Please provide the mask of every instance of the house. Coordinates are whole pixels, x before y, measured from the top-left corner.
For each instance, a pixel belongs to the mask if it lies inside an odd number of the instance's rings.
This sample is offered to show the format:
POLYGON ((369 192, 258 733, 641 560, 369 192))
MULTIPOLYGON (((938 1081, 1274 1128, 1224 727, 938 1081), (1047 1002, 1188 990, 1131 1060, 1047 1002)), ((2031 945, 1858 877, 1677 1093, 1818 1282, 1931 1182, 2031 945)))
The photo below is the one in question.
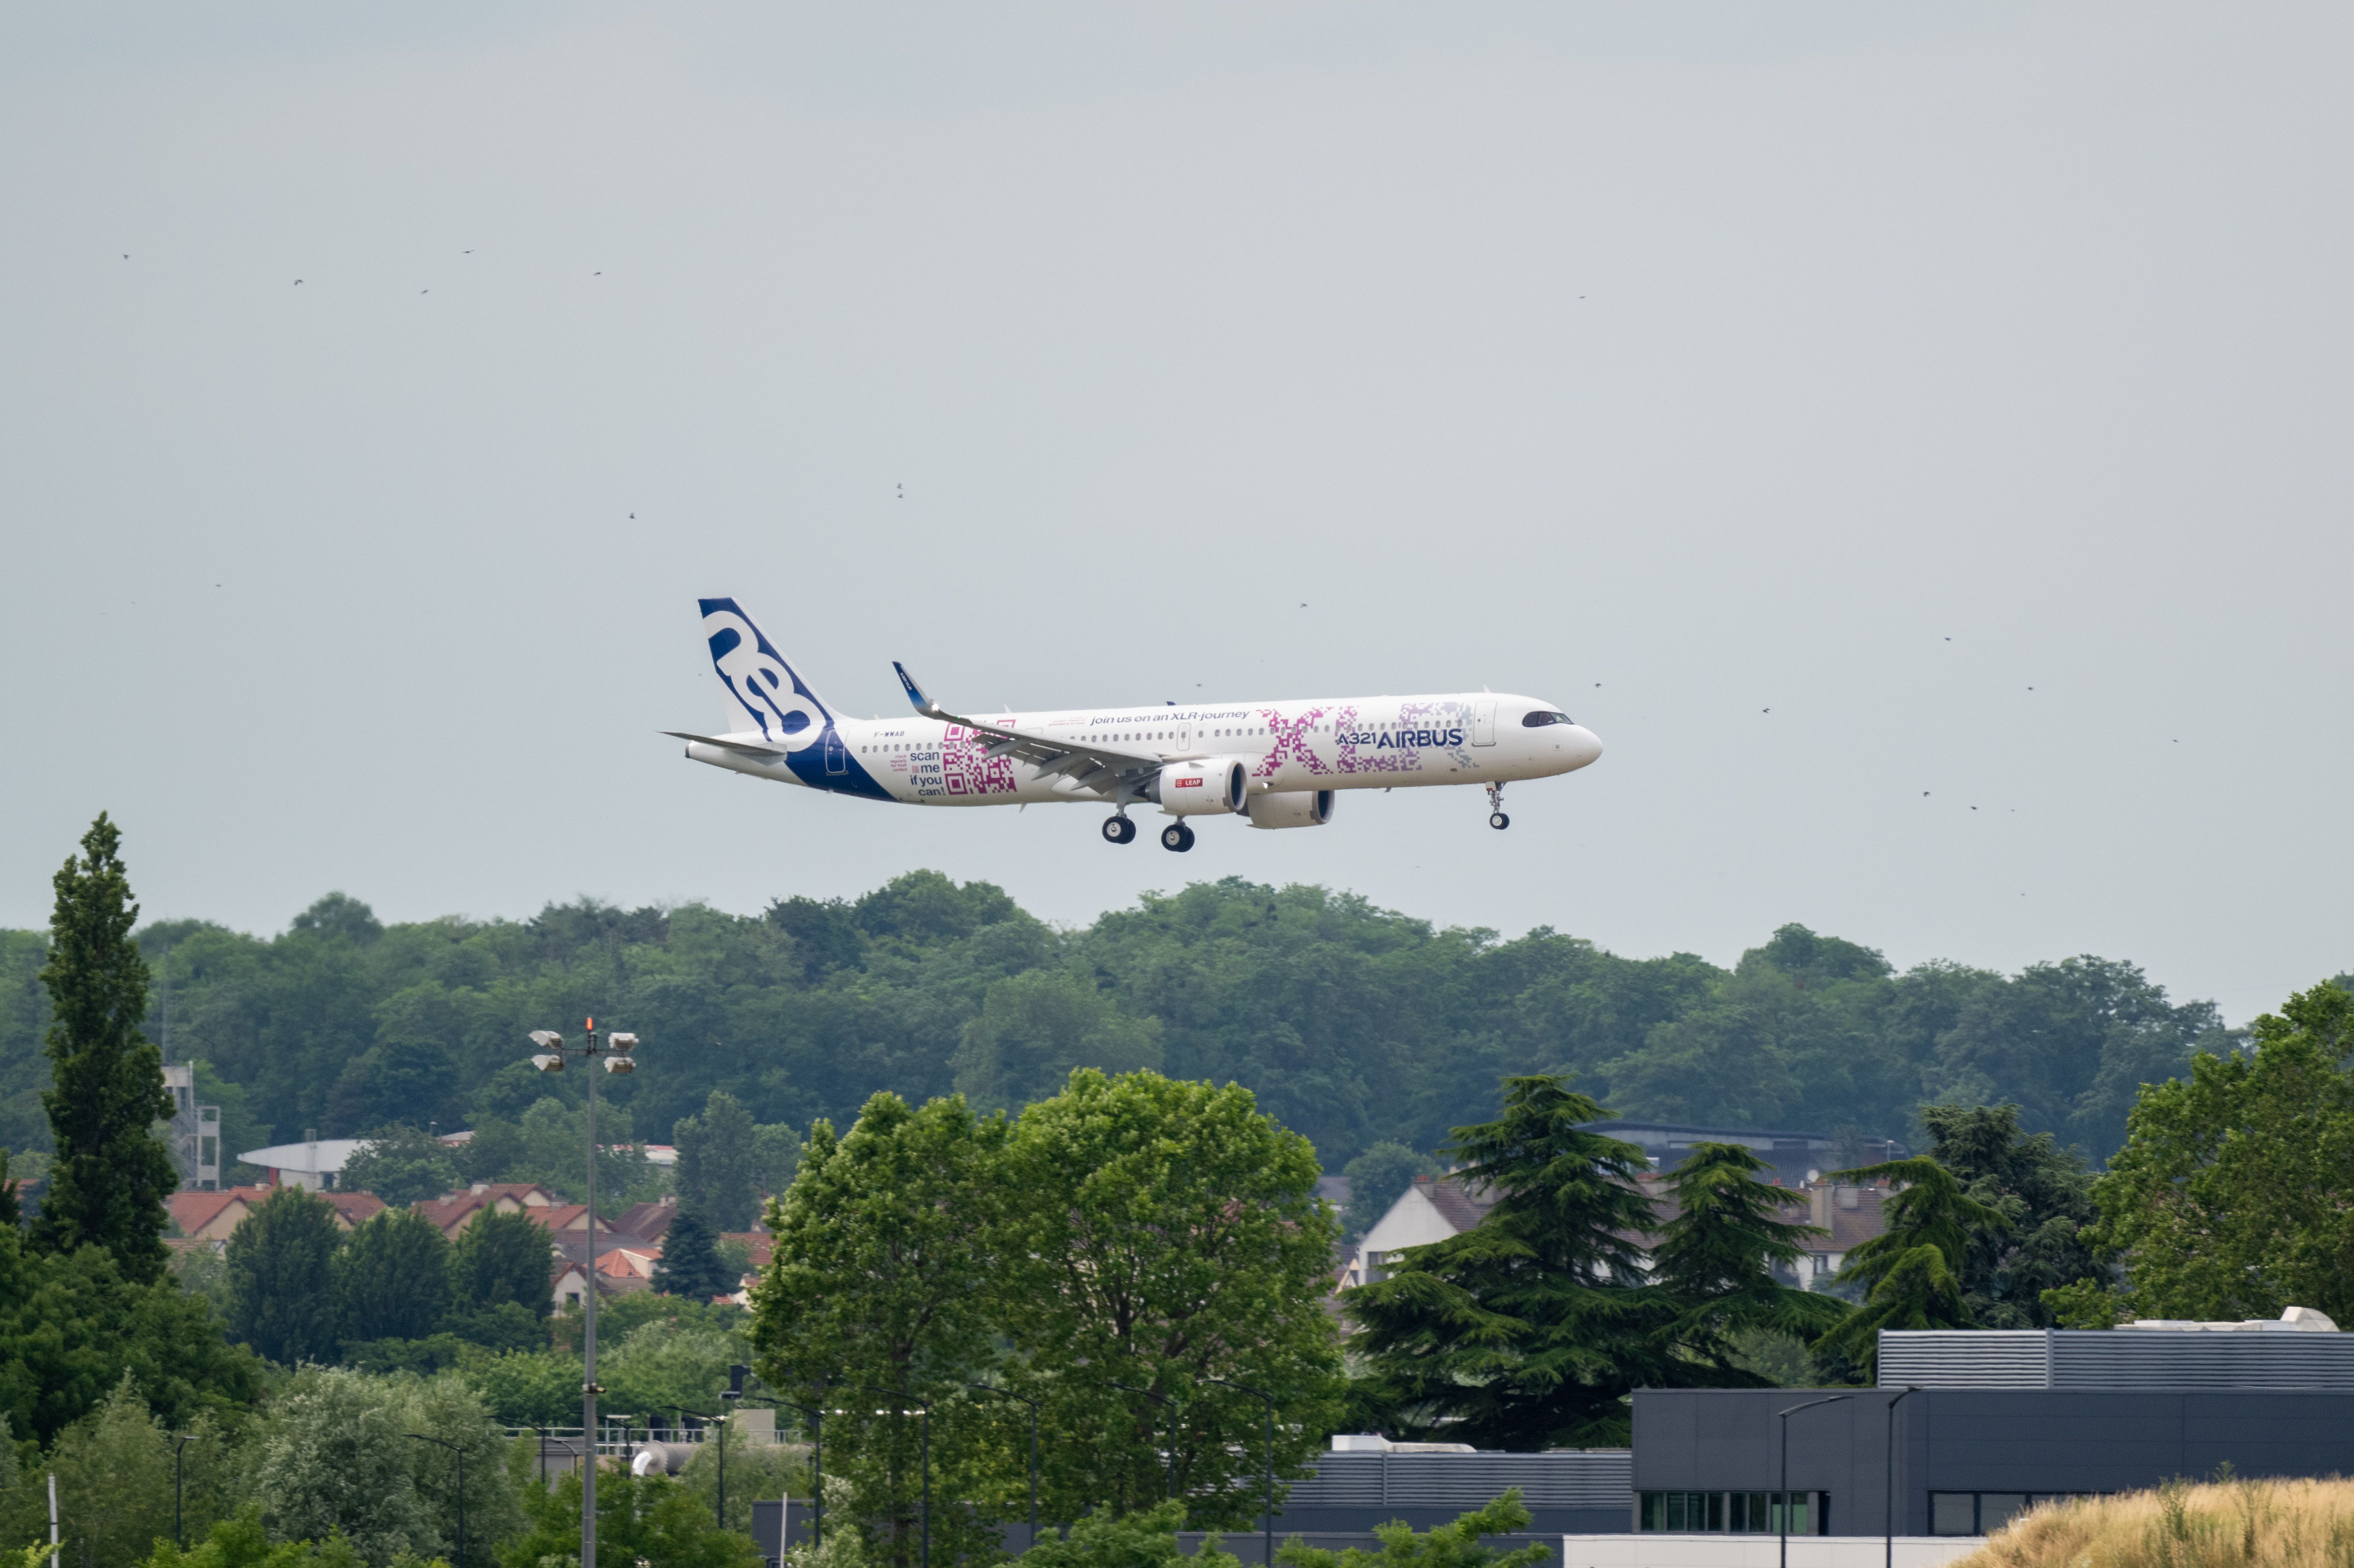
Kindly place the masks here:
MULTIPOLYGON (((268 1199, 276 1189, 269 1186, 234 1186, 216 1191, 180 1190, 168 1195, 165 1204, 175 1226, 189 1241, 223 1245, 256 1207, 268 1199)), ((372 1193, 330 1190, 316 1193, 334 1209, 338 1227, 347 1233, 387 1206, 372 1193)))
POLYGON ((1705 1142, 1728 1143, 1749 1149, 1768 1170, 1774 1183, 1793 1189, 1819 1182, 1826 1172, 1843 1167, 1872 1164, 1904 1157, 1907 1151, 1903 1144, 1885 1139, 1843 1139, 1823 1133, 1746 1129, 1680 1123, 1617 1118, 1581 1124, 1580 1130, 1602 1134, 1640 1147, 1655 1170, 1670 1172, 1681 1165, 1695 1145, 1705 1142))
POLYGON ((480 1212, 525 1213, 552 1229, 560 1229, 568 1218, 577 1219, 585 1231, 585 1207, 565 1204, 560 1195, 536 1183, 499 1183, 477 1182, 464 1192, 449 1193, 440 1199, 422 1201, 413 1205, 453 1241, 480 1212))
POLYGON ((675 1195, 667 1195, 657 1202, 635 1203, 611 1223, 617 1234, 636 1237, 650 1243, 660 1242, 676 1213, 677 1201, 675 1195))
MULTIPOLYGON (((1385 1278, 1388 1262, 1402 1249, 1444 1240, 1477 1226, 1495 1204, 1495 1193, 1486 1188, 1472 1189, 1452 1175, 1417 1178, 1365 1235, 1336 1274, 1336 1291, 1385 1278)), ((1882 1232, 1885 1188, 1823 1183, 1787 1192, 1784 1218, 1823 1233, 1802 1241, 1803 1259, 1785 1279, 1800 1289, 1822 1289, 1853 1246, 1882 1232)), ((1654 1171, 1637 1179, 1665 1226, 1678 1213, 1668 1176, 1654 1171)), ((1647 1255, 1657 1243, 1657 1231, 1628 1236, 1647 1255)))

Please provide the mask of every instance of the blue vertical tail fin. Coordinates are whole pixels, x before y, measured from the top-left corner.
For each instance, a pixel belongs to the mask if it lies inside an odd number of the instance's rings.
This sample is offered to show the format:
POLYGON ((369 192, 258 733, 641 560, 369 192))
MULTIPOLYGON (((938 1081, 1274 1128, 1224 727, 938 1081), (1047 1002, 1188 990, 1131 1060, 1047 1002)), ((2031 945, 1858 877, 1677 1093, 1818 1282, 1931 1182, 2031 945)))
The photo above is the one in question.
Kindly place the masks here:
POLYGON ((833 727, 831 710, 768 640, 732 598, 700 599, 703 630, 717 675, 726 692, 726 733, 756 733, 768 742, 795 749, 817 740, 833 727))

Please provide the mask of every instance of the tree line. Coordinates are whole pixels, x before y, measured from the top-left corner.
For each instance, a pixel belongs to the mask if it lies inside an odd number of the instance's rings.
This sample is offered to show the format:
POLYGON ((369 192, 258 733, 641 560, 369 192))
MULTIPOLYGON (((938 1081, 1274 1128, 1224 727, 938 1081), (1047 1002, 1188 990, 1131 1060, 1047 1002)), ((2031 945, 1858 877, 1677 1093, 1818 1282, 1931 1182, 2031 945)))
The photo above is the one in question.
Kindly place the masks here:
MULTIPOLYGON (((472 1128, 482 1148, 466 1171, 578 1187, 567 1148, 580 1086, 531 1070, 524 1034, 597 1015, 647 1040, 638 1075, 611 1087, 614 1141, 668 1141, 722 1089, 779 1144, 820 1117, 845 1126, 875 1091, 915 1103, 959 1091, 978 1109, 1013 1109, 1056 1092, 1076 1065, 1243 1084, 1333 1171, 1381 1143, 1425 1152, 1490 1109, 1492 1086, 1511 1074, 1564 1074, 1622 1115, 1911 1139, 1919 1103, 2019 1104, 2021 1123, 2104 1160, 2121 1142, 2137 1085, 2179 1075, 2195 1051, 2230 1051, 2237 1042, 2210 1002, 2175 1002, 2129 962, 2076 956, 2006 975, 1941 961, 1898 972, 1871 948, 1787 925, 1726 969, 1690 954, 1628 959, 1545 927, 1509 940, 1483 928, 1440 927, 1327 889, 1225 879, 1143 899, 1073 931, 1045 926, 995 887, 918 871, 851 901, 784 897, 756 916, 694 906, 626 910, 587 902, 550 906, 527 921, 448 919, 384 925, 357 899, 329 894, 270 938, 194 919, 150 924, 136 938, 154 979, 143 1031, 197 1067, 200 1097, 221 1107, 231 1152, 305 1136, 358 1136, 390 1123, 472 1128)), ((45 933, 0 932, 0 1143, 44 1154, 45 933)), ((618 1195, 652 1186, 643 1169, 616 1169, 618 1195)))

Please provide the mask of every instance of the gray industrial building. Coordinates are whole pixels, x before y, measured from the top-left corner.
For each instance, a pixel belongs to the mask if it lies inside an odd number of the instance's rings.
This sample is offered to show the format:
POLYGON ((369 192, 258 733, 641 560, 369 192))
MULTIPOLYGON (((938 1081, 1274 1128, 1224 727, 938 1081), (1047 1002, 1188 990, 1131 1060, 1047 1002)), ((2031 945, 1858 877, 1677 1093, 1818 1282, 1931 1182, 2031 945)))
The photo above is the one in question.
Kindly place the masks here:
POLYGON ((1646 1531, 1775 1531, 1786 1411, 1793 1531, 1849 1536, 1882 1534, 1893 1498, 1895 1535, 1981 1535, 2041 1499, 2152 1488, 2174 1477, 2207 1478, 2226 1463, 2245 1477, 2354 1474, 2354 1335, 2300 1331, 2288 1322, 2068 1330, 1883 1333, 1879 1388, 1641 1391, 1634 1396, 1635 1528, 1646 1531))

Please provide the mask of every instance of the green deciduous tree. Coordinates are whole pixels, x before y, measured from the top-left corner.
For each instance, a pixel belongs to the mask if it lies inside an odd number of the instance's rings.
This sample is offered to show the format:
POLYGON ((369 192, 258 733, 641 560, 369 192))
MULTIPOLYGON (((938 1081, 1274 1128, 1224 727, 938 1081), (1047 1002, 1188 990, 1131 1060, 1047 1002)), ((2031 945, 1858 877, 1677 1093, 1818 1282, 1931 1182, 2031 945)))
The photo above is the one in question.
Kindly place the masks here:
POLYGON ((1058 1093, 1076 1067, 1092 1067, 1113 1073, 1161 1066, 1161 1026, 1155 1019, 1131 1017, 1092 980, 1060 969, 1041 969, 1009 977, 988 987, 980 1014, 967 1024, 954 1063, 957 1088, 978 1107, 1010 1110, 1058 1093))
POLYGON ((1013 1387, 1044 1399, 1053 1430, 1044 1480, 1049 1516, 1072 1520, 1090 1507, 1133 1510, 1165 1495, 1167 1409, 1115 1383, 1176 1402, 1175 1482, 1196 1525, 1239 1525, 1257 1515, 1264 1422, 1260 1402, 1213 1380, 1225 1379, 1270 1394, 1282 1416, 1276 1436, 1278 1473, 1300 1475, 1337 1412, 1342 1382, 1334 1332, 1325 1308, 1336 1234, 1328 1209, 1313 1196, 1318 1166, 1310 1143, 1259 1112, 1249 1091, 1136 1072, 1113 1077, 1082 1068, 1062 1092, 1023 1111, 1009 1152, 1009 1236, 1001 1250, 1009 1296, 1002 1325, 1017 1354, 1006 1375, 1013 1387))
POLYGON ((514 1302, 528 1308, 535 1316, 545 1319, 552 1308, 553 1251, 548 1232, 523 1213, 479 1212, 461 1233, 451 1250, 451 1275, 457 1302, 462 1308, 476 1309, 514 1302))
POLYGON ((47 1042, 53 1082, 43 1097, 57 1151, 33 1235, 44 1249, 63 1254, 88 1244, 109 1249, 127 1277, 144 1284, 161 1278, 165 1265, 164 1198, 177 1187, 177 1172, 153 1127, 174 1110, 162 1081, 160 1053, 140 1032, 147 1003, 148 969, 130 935, 138 913, 120 854, 120 832, 102 812, 81 841, 82 856, 69 858, 57 874, 48 958, 41 975, 52 1010, 47 1042))
POLYGON ((1781 1285, 1773 1276, 1776 1266, 1791 1267, 1803 1256, 1804 1239, 1820 1233, 1787 1218, 1787 1192, 1760 1180, 1765 1166, 1749 1149, 1733 1144, 1705 1142, 1695 1145, 1669 1181, 1677 1212, 1664 1228, 1653 1255, 1653 1283, 1670 1299, 1661 1305, 1674 1315, 1670 1331, 1681 1355, 1669 1363, 1673 1382, 1719 1386, 1765 1381, 1738 1370, 1736 1340, 1746 1331, 1766 1330, 1810 1343, 1840 1324, 1850 1309, 1837 1298, 1781 1285))
POLYGON ((132 1568, 149 1555, 157 1539, 171 1534, 173 1494, 169 1439, 127 1377, 92 1412, 60 1433, 48 1462, 58 1478, 61 1532, 75 1543, 71 1560, 99 1568, 132 1568))
POLYGON ((1483 1223, 1451 1238, 1401 1253, 1388 1278, 1345 1293, 1346 1308, 1360 1329, 1352 1343, 1409 1429, 1446 1430, 1454 1440, 1522 1451, 1564 1446, 1602 1446, 1628 1440, 1624 1394, 1659 1372, 1656 1304, 1639 1297, 1642 1260, 1632 1238, 1657 1224, 1656 1214, 1635 1183, 1649 1164, 1639 1148, 1579 1128, 1607 1114, 1556 1075, 1507 1078, 1502 1115, 1494 1122, 1458 1128, 1441 1155, 1456 1160, 1458 1178, 1497 1197, 1483 1223))
MULTIPOLYGON (((934 1496, 988 1501, 987 1419, 950 1396, 993 1362, 1002 1258, 995 1254, 1011 1191, 1004 1167, 1008 1128, 1001 1118, 975 1119, 959 1097, 912 1108, 893 1094, 874 1096, 847 1136, 838 1139, 823 1120, 812 1128, 797 1178, 778 1206, 775 1253, 757 1299, 754 1336, 760 1376, 800 1404, 827 1403, 827 1468, 856 1482, 859 1517, 883 1556, 904 1566, 916 1555, 920 1487, 918 1399, 934 1402, 934 1496), (821 1381, 866 1386, 847 1393, 825 1393, 821 1381)), ((959 1510, 934 1513, 934 1542, 953 1555, 984 1549, 981 1517, 959 1510)))
MULTIPOLYGON (((749 1537, 716 1527, 710 1507, 695 1493, 665 1477, 639 1478, 619 1471, 599 1474, 597 1489, 597 1568, 760 1568, 759 1552, 749 1537)), ((581 1488, 578 1474, 567 1474, 545 1492, 534 1487, 526 1501, 531 1529, 500 1547, 497 1560, 504 1568, 535 1568, 578 1560, 580 1546, 581 1488)))
POLYGON ((334 1258, 343 1241, 334 1209, 325 1201, 299 1187, 285 1186, 259 1204, 231 1235, 226 1249, 231 1306, 228 1330, 234 1338, 270 1360, 287 1363, 332 1358, 338 1343, 338 1305, 334 1258))
POLYGON ((340 1337, 345 1342, 420 1338, 434 1332, 451 1306, 451 1247, 439 1228, 419 1211, 401 1208, 383 1210, 356 1227, 333 1256, 340 1337))
POLYGON ((1172 1499, 1146 1509, 1124 1513, 1104 1510, 1076 1520, 1066 1536, 1047 1535, 1015 1560, 1026 1568, 1181 1568, 1189 1563, 1204 1568, 1238 1568, 1238 1558, 1222 1550, 1214 1534, 1204 1541, 1195 1555, 1187 1556, 1178 1538, 1186 1525, 1184 1502, 1172 1499))
POLYGON ((2345 1218, 2354 1208, 2354 1073, 2346 1065, 2354 1047, 2354 996, 2332 982, 2294 995, 2280 1012, 2256 1020, 2253 1054, 2194 1057, 2190 1078, 2146 1086, 2130 1114, 2128 1139, 2093 1188, 2102 1218, 2086 1238, 2126 1266, 2123 1308, 2140 1316, 2233 1319, 2275 1316, 2289 1304, 2316 1307, 2342 1323, 2354 1322, 2354 1232, 2345 1218))
POLYGON ((713 1090, 699 1116, 679 1119, 673 1126, 673 1143, 678 1154, 673 1181, 682 1204, 698 1208, 719 1231, 746 1231, 757 1222, 761 1196, 782 1189, 771 1137, 767 1139, 739 1100, 724 1090, 713 1090))
POLYGON ((348 1160, 339 1180, 344 1188, 372 1192, 395 1209, 438 1198, 460 1185, 460 1166, 451 1149, 416 1126, 398 1122, 376 1127, 348 1160))
MULTIPOLYGON (((145 1568, 361 1568, 362 1560, 348 1542, 337 1535, 323 1542, 301 1541, 273 1542, 263 1521, 260 1506, 252 1503, 231 1517, 216 1521, 197 1543, 183 1552, 169 1539, 158 1541, 145 1568)), ((404 1563, 401 1568, 429 1568, 426 1563, 404 1563)))
POLYGON ((720 1295, 735 1293, 741 1280, 726 1270, 717 1252, 717 1234, 707 1219, 695 1208, 682 1203, 663 1235, 662 1257, 657 1262, 652 1280, 655 1290, 697 1301, 708 1301, 720 1295))

